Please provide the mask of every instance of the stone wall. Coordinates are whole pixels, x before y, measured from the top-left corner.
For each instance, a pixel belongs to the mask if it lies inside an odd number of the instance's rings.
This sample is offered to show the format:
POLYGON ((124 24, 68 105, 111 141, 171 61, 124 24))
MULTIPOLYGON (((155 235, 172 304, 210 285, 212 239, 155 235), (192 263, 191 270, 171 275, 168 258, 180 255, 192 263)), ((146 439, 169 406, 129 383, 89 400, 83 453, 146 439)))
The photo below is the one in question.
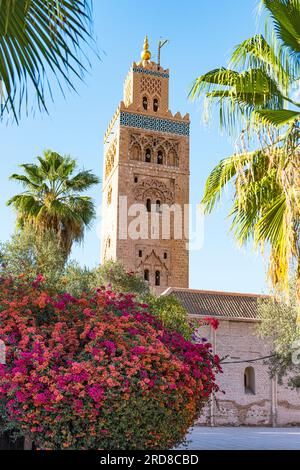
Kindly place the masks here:
MULTIPOLYGON (((286 385, 278 385, 276 380, 270 378, 265 360, 248 363, 223 364, 223 374, 219 375, 217 382, 225 393, 219 392, 214 400, 210 401, 203 411, 197 422, 200 425, 229 426, 291 426, 300 424, 300 392, 289 389, 286 385), (245 369, 249 366, 253 367, 255 376, 255 394, 245 388, 244 377, 245 369)), ((205 336, 212 342, 214 350, 220 357, 230 356, 223 362, 241 361, 266 356, 271 353, 266 341, 257 337, 255 333, 258 324, 257 320, 225 319, 220 319, 220 325, 217 331, 213 331, 210 327, 206 326, 201 329, 201 336, 205 336)))

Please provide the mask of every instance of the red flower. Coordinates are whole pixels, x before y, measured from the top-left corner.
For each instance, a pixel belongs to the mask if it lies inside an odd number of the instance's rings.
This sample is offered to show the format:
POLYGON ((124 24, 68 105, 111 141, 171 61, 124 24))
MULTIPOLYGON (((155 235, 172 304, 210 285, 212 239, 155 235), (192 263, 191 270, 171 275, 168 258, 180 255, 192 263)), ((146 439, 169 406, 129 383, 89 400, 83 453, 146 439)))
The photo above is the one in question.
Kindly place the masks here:
POLYGON ((219 326, 219 320, 218 320, 215 318, 209 317, 205 317, 204 320, 205 321, 210 324, 213 329, 216 330, 219 326))
POLYGON ((81 298, 74 298, 68 294, 56 295, 35 287, 43 280, 38 276, 36 286, 26 284, 24 280, 2 279, 0 283, 0 338, 7 346, 7 365, 0 365, 0 408, 6 410, 1 423, 7 428, 13 427, 31 438, 39 448, 84 449, 88 448, 101 449, 143 446, 148 449, 171 448, 183 438, 187 430, 193 423, 202 404, 218 387, 215 382, 215 374, 221 370, 219 356, 213 356, 210 343, 196 344, 185 339, 179 333, 167 331, 159 321, 148 313, 146 305, 139 305, 131 294, 116 294, 110 290, 100 289, 92 295, 83 294, 81 298), (163 429, 157 430, 157 416, 161 416, 165 424, 163 429), (139 412, 145 408, 147 413, 139 412))
POLYGON ((97 384, 94 385, 88 388, 88 393, 91 398, 97 403, 99 403, 102 399, 104 395, 104 390, 97 384))

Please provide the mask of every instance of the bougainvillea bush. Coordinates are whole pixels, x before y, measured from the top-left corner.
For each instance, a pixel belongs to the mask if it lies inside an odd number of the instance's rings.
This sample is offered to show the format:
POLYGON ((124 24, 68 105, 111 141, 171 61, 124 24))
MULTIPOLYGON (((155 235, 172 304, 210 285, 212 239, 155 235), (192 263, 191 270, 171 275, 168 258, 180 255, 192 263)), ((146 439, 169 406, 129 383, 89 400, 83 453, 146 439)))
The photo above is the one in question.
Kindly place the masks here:
POLYGON ((179 334, 167 330, 153 317, 147 313, 147 305, 137 303, 132 295, 116 294, 112 291, 99 289, 94 295, 75 298, 68 294, 53 296, 43 289, 43 277, 39 276, 30 286, 20 279, 0 279, 0 338, 7 346, 6 365, 0 365, 0 408, 2 428, 11 429, 32 439, 38 448, 45 449, 168 449, 180 443, 210 394, 216 392, 215 374, 220 371, 219 358, 213 355, 209 343, 194 344, 186 340, 179 334))

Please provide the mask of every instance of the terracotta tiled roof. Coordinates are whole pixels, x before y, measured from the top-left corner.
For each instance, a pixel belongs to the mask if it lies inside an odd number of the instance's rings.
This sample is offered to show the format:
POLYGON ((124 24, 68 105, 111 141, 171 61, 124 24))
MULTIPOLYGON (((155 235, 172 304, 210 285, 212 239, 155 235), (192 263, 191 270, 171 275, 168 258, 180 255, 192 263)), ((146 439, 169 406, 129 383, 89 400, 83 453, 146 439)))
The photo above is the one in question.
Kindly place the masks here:
POLYGON ((174 295, 186 309, 190 315, 204 315, 218 317, 256 319, 257 317, 257 302, 258 298, 268 298, 262 295, 224 292, 210 291, 176 288, 168 288, 162 295, 174 295))

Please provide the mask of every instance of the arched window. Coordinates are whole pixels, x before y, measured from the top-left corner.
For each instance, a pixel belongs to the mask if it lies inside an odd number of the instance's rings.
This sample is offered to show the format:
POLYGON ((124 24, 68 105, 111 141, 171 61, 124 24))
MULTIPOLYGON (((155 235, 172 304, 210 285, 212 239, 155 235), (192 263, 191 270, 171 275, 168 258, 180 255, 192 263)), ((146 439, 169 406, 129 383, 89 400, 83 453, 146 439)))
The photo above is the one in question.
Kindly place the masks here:
POLYGON ((159 102, 157 98, 154 98, 153 103, 153 111, 156 112, 158 111, 159 107, 159 102))
POLYGON ((151 212, 151 199, 148 198, 146 202, 146 206, 147 212, 151 212))
POLYGON ((253 367, 250 366, 246 368, 244 372, 244 390, 246 394, 255 394, 255 372, 253 367))
POLYGON ((160 149, 157 154, 157 163, 159 164, 163 164, 163 153, 160 149))
POLYGON ((156 286, 160 286, 160 271, 156 271, 155 274, 155 284, 156 286))
POLYGON ((156 200, 156 212, 160 212, 161 210, 161 201, 160 200, 156 200))
POLYGON ((142 102, 144 110, 147 110, 148 108, 148 98, 145 96, 144 95, 142 102))
POLYGON ((150 161, 151 163, 151 151, 148 147, 145 152, 145 161, 149 163, 150 161))
POLYGON ((149 271, 150 270, 146 269, 144 271, 144 279, 145 281, 149 281, 149 271))

